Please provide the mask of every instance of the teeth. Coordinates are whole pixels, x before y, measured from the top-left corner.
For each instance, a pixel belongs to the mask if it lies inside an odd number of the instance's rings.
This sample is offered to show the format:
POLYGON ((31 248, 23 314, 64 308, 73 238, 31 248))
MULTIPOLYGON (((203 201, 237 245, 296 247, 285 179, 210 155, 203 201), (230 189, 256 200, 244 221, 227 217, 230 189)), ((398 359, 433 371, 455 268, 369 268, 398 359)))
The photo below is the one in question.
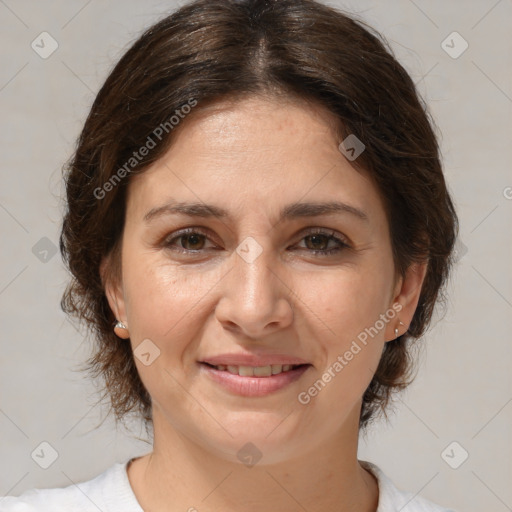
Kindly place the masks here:
POLYGON ((284 372, 290 371, 295 365, 278 365, 271 365, 260 367, 243 366, 223 365, 218 365, 214 367, 220 371, 227 371, 232 374, 243 376, 249 376, 266 377, 284 372))
POLYGON ((283 366, 281 365, 271 365, 272 373, 273 374, 277 374, 282 372, 283 368, 283 366))
POLYGON ((261 367, 254 367, 253 372, 254 376, 263 377, 267 377, 272 375, 272 368, 269 364, 269 366, 261 367))
POLYGON ((238 372, 240 376, 254 376, 254 368, 247 366, 239 366, 238 368, 238 372))

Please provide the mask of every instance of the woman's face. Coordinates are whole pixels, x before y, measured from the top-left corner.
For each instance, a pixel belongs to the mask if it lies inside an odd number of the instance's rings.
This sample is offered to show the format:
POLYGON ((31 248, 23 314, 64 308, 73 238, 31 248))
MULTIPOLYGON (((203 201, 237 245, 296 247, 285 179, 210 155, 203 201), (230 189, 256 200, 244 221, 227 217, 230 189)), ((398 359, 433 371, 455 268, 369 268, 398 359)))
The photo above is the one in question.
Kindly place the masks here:
POLYGON ((254 98, 185 121, 170 150, 160 161, 130 181, 122 249, 122 283, 108 288, 114 313, 127 324, 139 374, 152 399, 156 438, 170 428, 221 457, 235 461, 239 450, 250 441, 271 464, 305 453, 327 439, 357 431, 361 399, 377 367, 385 342, 392 339, 399 320, 409 321, 391 307, 398 300, 402 280, 395 281, 389 231, 384 208, 375 186, 342 155, 323 111, 254 98))

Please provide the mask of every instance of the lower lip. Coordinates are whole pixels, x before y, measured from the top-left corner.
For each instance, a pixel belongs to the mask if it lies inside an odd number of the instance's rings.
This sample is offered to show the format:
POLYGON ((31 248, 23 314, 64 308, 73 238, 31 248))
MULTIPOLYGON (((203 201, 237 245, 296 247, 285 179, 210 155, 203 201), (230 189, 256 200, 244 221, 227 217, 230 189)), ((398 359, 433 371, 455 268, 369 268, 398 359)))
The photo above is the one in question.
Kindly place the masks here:
POLYGON ((221 371, 214 368, 203 363, 200 363, 200 371, 204 372, 212 379, 234 394, 250 397, 256 397, 265 396, 284 388, 299 379, 311 365, 304 365, 282 373, 266 377, 255 377, 241 376, 237 374, 233 374, 228 371, 221 371))

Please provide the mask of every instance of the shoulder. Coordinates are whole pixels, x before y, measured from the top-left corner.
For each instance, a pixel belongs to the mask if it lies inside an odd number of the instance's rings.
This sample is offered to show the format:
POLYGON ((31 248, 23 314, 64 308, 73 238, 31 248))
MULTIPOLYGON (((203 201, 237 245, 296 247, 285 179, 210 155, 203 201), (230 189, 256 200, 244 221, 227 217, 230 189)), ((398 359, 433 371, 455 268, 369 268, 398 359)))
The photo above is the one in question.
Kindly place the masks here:
POLYGON ((105 512, 143 512, 136 499, 130 486, 126 470, 126 463, 116 463, 101 474, 90 480, 65 487, 49 489, 30 489, 17 497, 7 496, 0 498, 0 512, 67 512, 71 510, 78 512, 97 512, 101 510, 105 512))
POLYGON ((377 512, 394 512, 399 509, 402 512, 454 512, 454 511, 438 505, 426 499, 412 493, 399 490, 381 469, 374 464, 369 462, 359 460, 360 464, 374 475, 378 482, 379 490, 379 499, 377 512))

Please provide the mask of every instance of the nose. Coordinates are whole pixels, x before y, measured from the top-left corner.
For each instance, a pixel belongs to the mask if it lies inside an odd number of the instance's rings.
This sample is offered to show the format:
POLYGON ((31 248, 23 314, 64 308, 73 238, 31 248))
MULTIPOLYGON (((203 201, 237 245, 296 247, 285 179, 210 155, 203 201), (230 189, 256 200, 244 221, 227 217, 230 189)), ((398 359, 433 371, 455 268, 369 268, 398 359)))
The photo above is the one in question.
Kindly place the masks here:
POLYGON ((234 253, 232 258, 234 267, 222 281, 222 295, 215 310, 217 319, 225 328, 238 334, 255 340, 263 338, 274 332, 288 327, 293 321, 294 313, 291 300, 293 293, 290 284, 286 282, 286 277, 279 275, 280 266, 276 264, 276 259, 269 248, 265 248, 255 259, 245 258, 242 251, 234 253))

